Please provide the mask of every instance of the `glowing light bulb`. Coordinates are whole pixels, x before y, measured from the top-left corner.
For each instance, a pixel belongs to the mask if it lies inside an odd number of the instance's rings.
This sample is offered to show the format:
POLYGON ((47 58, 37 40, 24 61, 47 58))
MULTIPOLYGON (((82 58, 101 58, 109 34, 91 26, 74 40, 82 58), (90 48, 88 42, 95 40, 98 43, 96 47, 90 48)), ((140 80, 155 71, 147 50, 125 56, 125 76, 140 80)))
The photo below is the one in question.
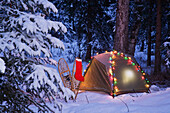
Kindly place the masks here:
POLYGON ((111 76, 110 78, 111 82, 113 80, 113 76, 111 76))
POLYGON ((128 64, 129 62, 131 65, 132 61, 133 60, 128 60, 128 64))
POLYGON ((117 54, 118 55, 120 55, 119 51, 117 54))
POLYGON ((148 88, 149 88, 149 84, 144 85, 148 88))
POLYGON ((100 53, 97 52, 96 54, 98 55, 100 53))
POLYGON ((114 76, 114 81, 118 81, 117 80, 114 76))
POLYGON ((123 55, 125 54, 121 53, 121 57, 125 56, 123 55))
POLYGON ((104 52, 107 53, 107 50, 104 52))
POLYGON ((115 70, 115 67, 111 68, 114 70, 115 70))
POLYGON ((114 81, 114 84, 117 84, 117 81, 114 81))
POLYGON ((119 91, 118 88, 115 88, 115 92, 118 92, 119 91))
POLYGON ((144 72, 143 75, 146 75, 144 72))
POLYGON ((133 66, 135 66, 135 63, 132 63, 133 66))
POLYGON ((112 60, 112 57, 110 57, 109 60, 112 60))
POLYGON ((115 61, 112 61, 112 64, 115 64, 115 61))
POLYGON ((128 60, 128 58, 126 57, 123 58, 126 60, 128 60))
POLYGON ((131 60, 131 57, 128 57, 129 60, 131 60))
POLYGON ((83 71, 86 72, 86 70, 83 71))
POLYGON ((112 55, 112 59, 115 59, 117 57, 114 55, 112 55))
MULTIPOLYGON (((112 91, 110 94, 110 95, 113 95, 112 91)), ((114 98, 111 96, 110 96, 110 98, 114 98)))
POLYGON ((110 53, 111 54, 113 54, 112 50, 110 53))
POLYGON ((146 79, 143 77, 145 76, 140 77, 142 78, 142 80, 146 79))
POLYGON ((117 54, 117 51, 114 51, 114 54, 117 54))
POLYGON ((109 72, 111 75, 112 73, 112 69, 110 67, 109 72))

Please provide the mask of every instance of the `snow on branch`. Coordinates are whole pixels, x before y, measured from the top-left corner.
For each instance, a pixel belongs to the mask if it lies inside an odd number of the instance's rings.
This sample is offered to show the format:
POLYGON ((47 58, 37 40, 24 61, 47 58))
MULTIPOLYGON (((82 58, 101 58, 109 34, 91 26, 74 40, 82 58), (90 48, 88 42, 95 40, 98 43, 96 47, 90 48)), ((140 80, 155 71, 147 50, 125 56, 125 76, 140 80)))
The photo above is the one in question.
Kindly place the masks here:
POLYGON ((37 6, 41 7, 42 5, 42 8, 50 13, 51 11, 55 13, 58 13, 58 11, 56 7, 53 5, 55 4, 53 4, 47 0, 5 0, 3 1, 9 4, 16 4, 13 6, 17 6, 19 9, 22 5, 22 11, 24 9, 25 10, 29 10, 29 8, 34 10, 35 13, 38 9, 37 6))
MULTIPOLYGON (((43 5, 43 8, 46 9, 51 9, 54 13, 58 13, 58 11, 54 5, 50 2, 47 0, 35 0, 33 1, 39 5, 43 5)), ((49 12, 51 12, 50 10, 49 12)))
POLYGON ((13 32, 0 33, 1 36, 5 38, 1 39, 0 40, 0 45, 1 43, 0 50, 5 51, 5 49, 8 49, 10 51, 14 50, 15 51, 14 55, 15 55, 22 52, 23 51, 27 52, 29 55, 34 56, 40 56, 42 52, 43 54, 44 52, 44 56, 48 57, 52 56, 51 55, 50 51, 46 48, 42 47, 39 43, 38 40, 34 39, 31 40, 26 38, 22 35, 17 35, 20 33, 16 32, 15 32, 11 31, 13 32), (36 47, 37 49, 38 50, 34 50, 33 47, 36 47), (28 43, 21 42, 24 41, 28 43))
MULTIPOLYGON (((8 50, 12 50, 17 49, 20 54, 23 51, 27 52, 29 55, 34 56, 39 56, 43 53, 45 57, 51 57, 51 53, 49 49, 52 46, 56 48, 58 47, 59 48, 65 49, 63 42, 58 39, 50 34, 49 33, 52 29, 56 31, 56 32, 59 30, 64 33, 67 32, 67 28, 60 22, 53 21, 49 20, 47 20, 43 17, 39 15, 28 14, 24 12, 21 12, 17 10, 13 11, 19 15, 19 16, 16 17, 10 16, 8 21, 4 21, 5 19, 3 21, 4 25, 6 25, 8 30, 12 29, 12 31, 8 32, 6 31, 2 33, 0 33, 0 36, 4 38, 2 39, 0 39, 0 42, 2 46, 0 48, 3 52, 7 47, 8 50)), ((13 12, 12 10, 8 9, 7 8, 7 12, 13 12)))
MULTIPOLYGON (((29 32, 33 34, 34 33, 39 32, 37 31, 45 33, 47 34, 50 29, 51 31, 52 27, 56 32, 60 29, 63 33, 66 33, 67 32, 67 28, 60 22, 53 21, 49 20, 47 20, 43 17, 39 15, 36 15, 24 13, 22 12, 20 16, 19 17, 15 19, 14 24, 15 22, 22 26, 22 30, 26 30, 28 34, 29 32)), ((11 20, 12 22, 14 18, 11 18, 11 20)), ((12 24, 11 27, 13 26, 12 24)))
POLYGON ((5 72, 5 67, 6 69, 5 65, 5 61, 4 63, 3 59, 0 58, 0 72, 3 73, 5 72))
POLYGON ((39 89, 43 86, 47 84, 51 87, 51 91, 52 90, 55 92, 57 92, 60 98, 66 98, 67 102, 69 98, 72 97, 74 98, 75 96, 73 92, 69 89, 64 87, 64 84, 63 86, 62 81, 58 73, 55 69, 48 67, 40 65, 34 65, 36 64, 32 65, 33 70, 35 71, 31 73, 31 74, 26 77, 25 81, 27 81, 31 79, 34 79, 30 86, 31 89, 33 89, 33 88, 37 90, 38 89, 39 89), (55 82, 57 82, 57 87, 55 83, 55 82), (60 92, 62 91, 63 93, 60 92))
POLYGON ((50 40, 51 44, 52 42, 53 47, 58 47, 64 49, 65 49, 64 43, 60 40, 52 36, 50 35, 52 34, 49 34, 45 36, 50 40))

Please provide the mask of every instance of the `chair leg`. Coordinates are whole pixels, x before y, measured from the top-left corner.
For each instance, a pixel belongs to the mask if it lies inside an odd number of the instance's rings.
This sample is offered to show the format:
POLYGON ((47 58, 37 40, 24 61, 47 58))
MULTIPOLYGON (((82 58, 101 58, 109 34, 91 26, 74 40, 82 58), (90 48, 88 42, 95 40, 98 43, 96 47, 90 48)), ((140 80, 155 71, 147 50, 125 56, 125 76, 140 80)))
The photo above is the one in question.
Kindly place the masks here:
POLYGON ((81 83, 80 81, 77 88, 77 92, 75 92, 75 101, 76 99, 79 91, 80 83, 81 83))

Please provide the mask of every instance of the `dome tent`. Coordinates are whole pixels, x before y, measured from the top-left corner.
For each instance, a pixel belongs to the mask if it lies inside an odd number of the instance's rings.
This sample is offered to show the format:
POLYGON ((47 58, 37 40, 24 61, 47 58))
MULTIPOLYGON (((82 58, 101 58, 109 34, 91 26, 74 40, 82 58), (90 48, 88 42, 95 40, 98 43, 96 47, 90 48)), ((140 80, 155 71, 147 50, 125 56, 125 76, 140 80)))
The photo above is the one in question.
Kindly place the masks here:
POLYGON ((103 91, 108 93, 111 95, 115 96, 119 94, 127 93, 132 92, 148 92, 150 86, 149 83, 148 79, 146 78, 146 74, 142 71, 140 67, 136 62, 134 58, 135 57, 125 55, 116 51, 110 51, 112 52, 107 52, 94 56, 91 61, 88 65, 86 72, 84 74, 84 81, 79 83, 79 90, 84 90, 99 91, 103 91))

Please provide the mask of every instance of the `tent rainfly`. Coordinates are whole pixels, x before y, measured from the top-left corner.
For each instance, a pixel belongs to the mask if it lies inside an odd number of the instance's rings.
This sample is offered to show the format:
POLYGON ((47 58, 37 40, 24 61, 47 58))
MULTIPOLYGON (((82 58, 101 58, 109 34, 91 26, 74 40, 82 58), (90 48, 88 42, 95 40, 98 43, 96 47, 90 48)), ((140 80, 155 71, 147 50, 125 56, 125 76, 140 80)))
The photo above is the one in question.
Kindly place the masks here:
POLYGON ((84 81, 79 83, 79 90, 103 91, 108 93, 113 96, 114 96, 125 93, 140 92, 148 92, 150 85, 149 81, 146 76, 146 74, 142 71, 140 66, 136 63, 135 59, 131 55, 131 57, 128 56, 123 54, 116 51, 110 51, 112 52, 107 52, 94 56, 91 61, 88 65, 87 69, 85 70, 84 77, 84 81))

